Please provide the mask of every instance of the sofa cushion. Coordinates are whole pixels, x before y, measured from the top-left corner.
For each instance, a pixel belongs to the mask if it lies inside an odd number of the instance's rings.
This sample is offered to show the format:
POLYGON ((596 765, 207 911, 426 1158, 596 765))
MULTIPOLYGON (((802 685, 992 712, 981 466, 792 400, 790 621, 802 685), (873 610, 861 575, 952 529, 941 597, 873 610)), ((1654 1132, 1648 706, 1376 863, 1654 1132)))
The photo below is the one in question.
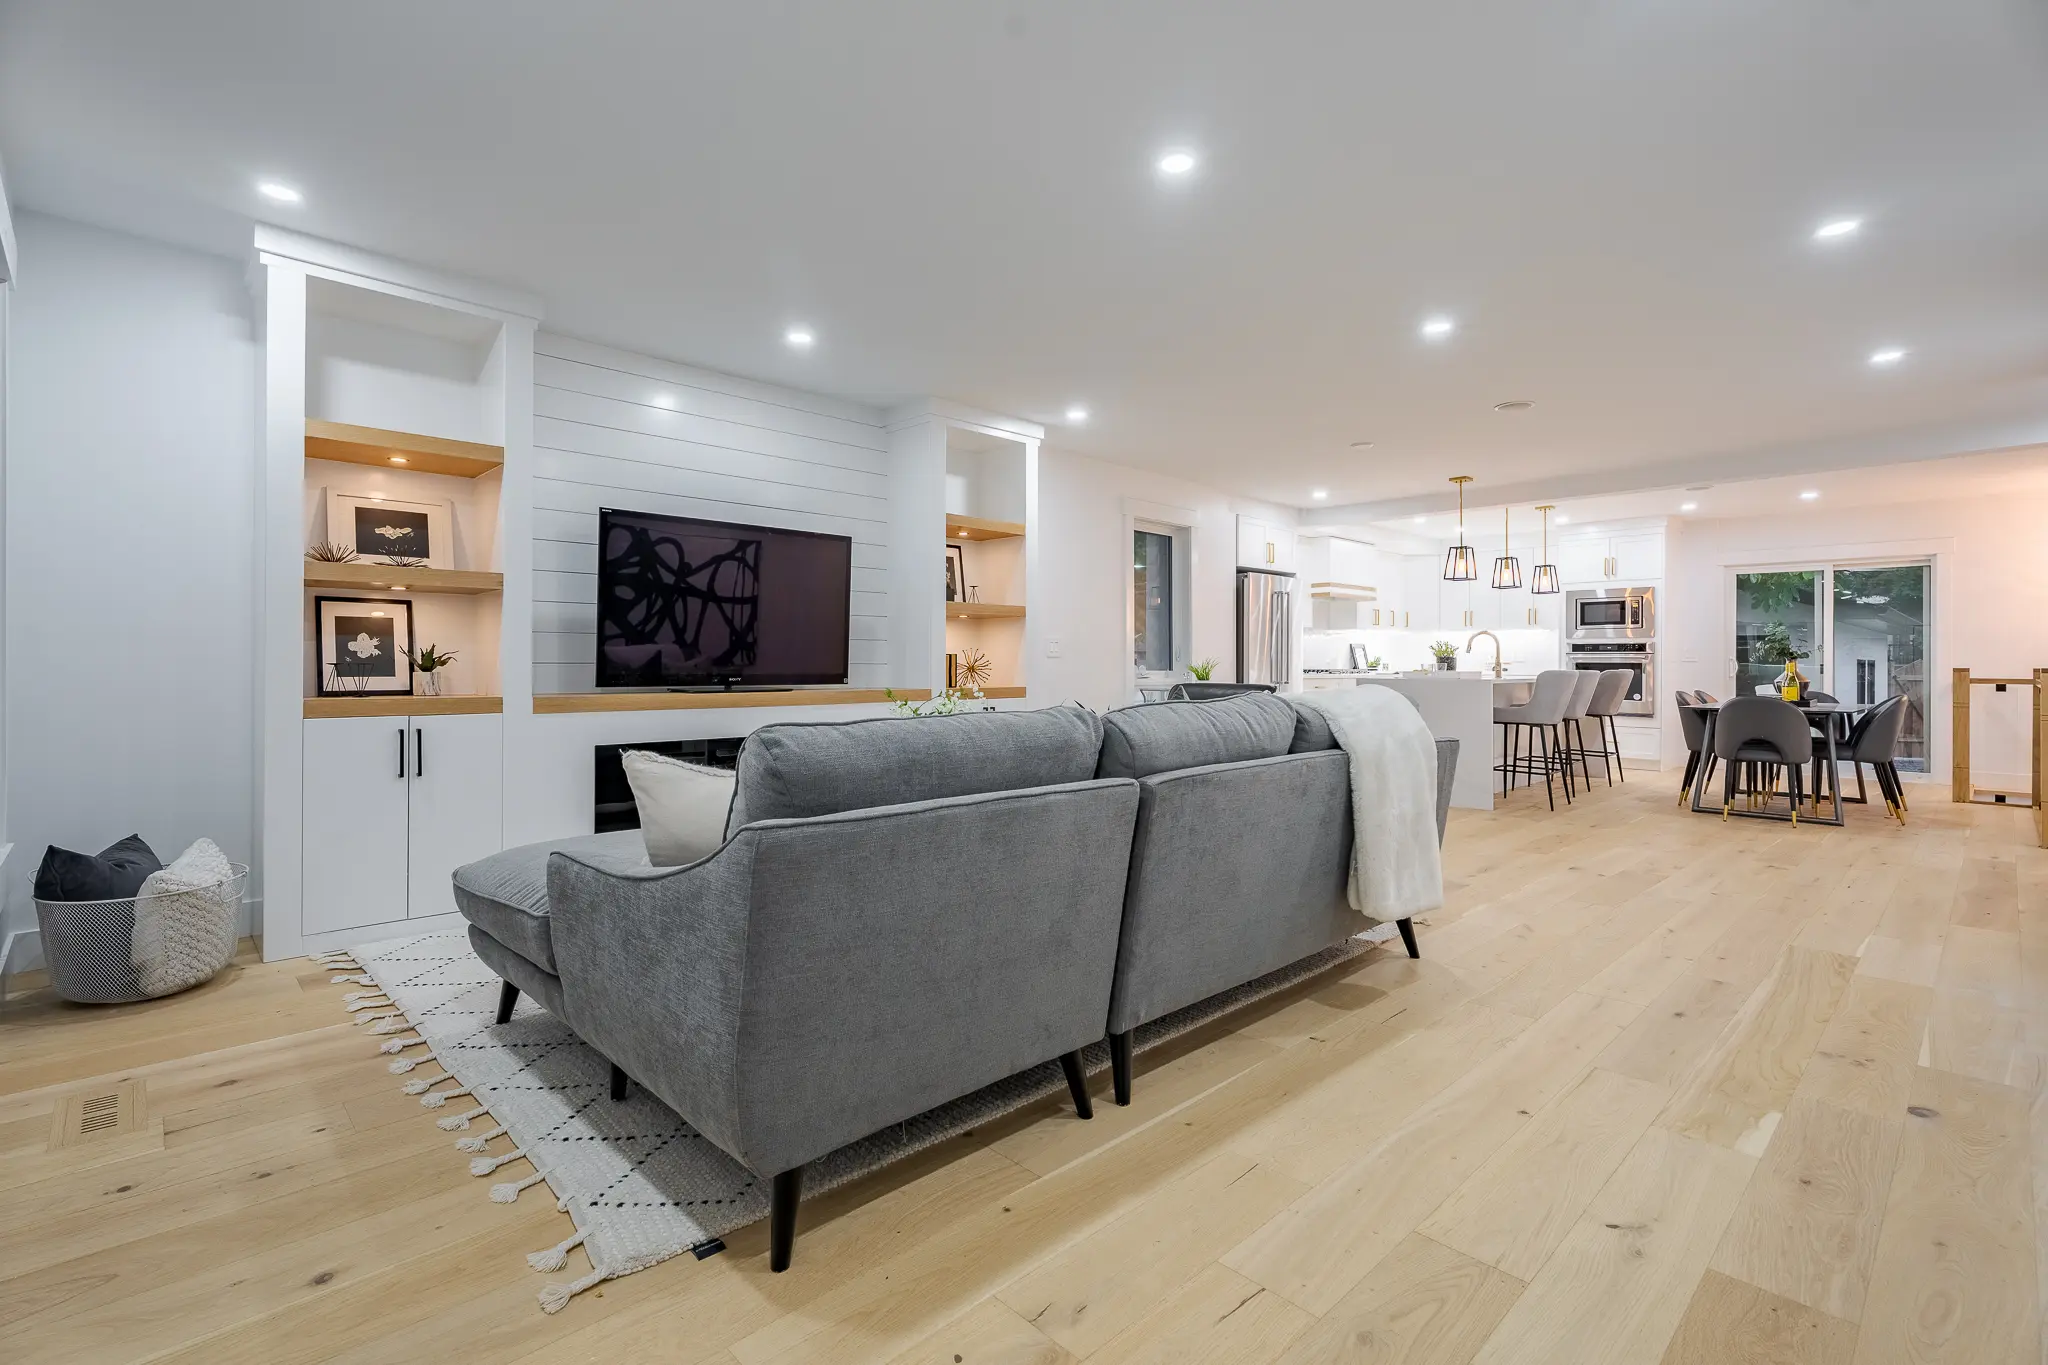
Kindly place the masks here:
POLYGON ((1325 717, 1313 707, 1289 700, 1295 714, 1294 730, 1289 753, 1316 752, 1340 747, 1325 717))
POLYGON ((459 910, 469 921, 503 945, 552 974, 557 973, 548 918, 547 871, 548 858, 557 851, 620 860, 628 865, 644 865, 645 857, 640 830, 630 829, 530 844, 509 849, 460 867, 453 874, 453 892, 459 910))
POLYGON ((1141 778, 1161 772, 1286 755, 1295 731, 1295 711, 1284 699, 1269 693, 1253 693, 1207 702, 1168 702, 1130 707, 1111 712, 1103 720, 1103 741, 1096 775, 1105 778, 1141 778))
POLYGON ((87 902, 135 898, 147 877, 163 868, 160 860, 138 833, 116 842, 93 856, 50 846, 33 880, 33 897, 50 902, 87 902))
POLYGON ((839 723, 769 725, 752 732, 741 750, 728 835, 757 820, 800 818, 939 799, 1092 780, 1102 739, 1102 719, 1079 705, 1022 712, 968 712, 945 716, 880 718, 839 723))
POLYGON ((735 786, 734 773, 729 769, 694 764, 654 752, 627 750, 620 754, 621 766, 634 797, 648 859, 653 866, 688 865, 716 851, 722 844, 735 786))

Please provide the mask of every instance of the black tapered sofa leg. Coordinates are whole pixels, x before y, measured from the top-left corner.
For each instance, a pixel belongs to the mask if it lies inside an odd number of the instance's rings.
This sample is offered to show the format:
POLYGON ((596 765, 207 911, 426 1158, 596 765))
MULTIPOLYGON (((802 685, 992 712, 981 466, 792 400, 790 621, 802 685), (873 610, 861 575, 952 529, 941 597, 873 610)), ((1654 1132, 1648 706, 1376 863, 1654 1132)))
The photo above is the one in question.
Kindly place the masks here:
POLYGON ((502 981, 495 1022, 501 1025, 510 1021, 519 994, 519 988, 509 981, 502 981))
POLYGON ((610 1066, 610 1098, 615 1102, 623 1101, 627 1097, 630 1081, 627 1073, 617 1063, 610 1066))
POLYGON ((1086 1078, 1081 1062, 1081 1055, 1079 1050, 1061 1054, 1060 1061, 1078 1117, 1084 1120, 1092 1119, 1092 1103, 1087 1089, 1086 1078))
POLYGON ((1112 1063, 1113 1086, 1115 1101, 1119 1106, 1127 1106, 1131 1103, 1132 1075, 1132 1031, 1127 1031, 1120 1033, 1111 1033, 1108 1038, 1112 1063))
POLYGON ((770 1270, 779 1273, 786 1270, 791 1262, 804 1171, 800 1166, 773 1176, 771 1196, 770 1238, 770 1270))
POLYGON ((1420 959, 1419 947, 1411 918, 1403 918, 1396 921, 1396 925, 1408 954, 1411 959, 1420 959))

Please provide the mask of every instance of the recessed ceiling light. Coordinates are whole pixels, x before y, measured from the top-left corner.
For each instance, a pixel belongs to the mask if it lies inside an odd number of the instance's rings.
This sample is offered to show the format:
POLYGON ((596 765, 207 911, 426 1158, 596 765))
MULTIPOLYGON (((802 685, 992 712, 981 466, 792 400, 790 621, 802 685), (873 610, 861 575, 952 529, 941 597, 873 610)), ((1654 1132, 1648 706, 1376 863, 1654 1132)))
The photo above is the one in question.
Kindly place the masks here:
POLYGON ((1367 450, 1374 448, 1375 442, 1369 440, 1351 441, 1350 448, 1354 450, 1367 450))
POLYGON ((1903 348, 1889 347, 1874 351, 1869 358, 1869 362, 1872 366, 1887 367, 1899 363, 1907 353, 1903 348))
POLYGON ((1533 401, 1527 400, 1507 400, 1494 405, 1494 410, 1501 412, 1515 412, 1531 409, 1534 405, 1533 401))
POLYGON ((1196 168, 1197 159, 1191 151, 1180 149, 1166 152, 1157 159, 1156 166, 1160 174, 1170 177, 1180 177, 1188 175, 1196 168))
POLYGON ((1086 407, 1075 405, 1067 408, 1065 412, 1065 420, 1071 424, 1081 424, 1086 422, 1090 416, 1089 411, 1086 407))
POLYGON ((1426 516, 1418 515, 1413 518, 1414 524, 1419 525, 1425 524, 1427 519, 1426 516))
POLYGON ((1809 501, 1817 500, 1820 495, 1819 490, 1804 490, 1799 494, 1800 500, 1809 501))
POLYGON ((1456 329, 1455 320, 1447 316, 1438 315, 1425 319, 1420 326, 1420 333, 1426 339, 1441 340, 1449 337, 1456 329))
POLYGON ((1568 524, 1570 520, 1569 516, 1559 515, 1553 519, 1558 524, 1568 524))
POLYGON ((388 456, 389 463, 397 465, 404 465, 408 462, 406 457, 396 454, 388 456))
POLYGON ((279 203, 294 204, 302 202, 303 195, 296 189, 278 182, 267 181, 259 183, 257 188, 260 194, 269 199, 279 203))
POLYGON ((1855 235, 1862 225, 1862 219, 1854 217, 1846 217, 1823 222, 1812 234, 1816 241, 1830 241, 1842 239, 1855 235))
POLYGON ((1679 510, 1683 512, 1689 512, 1696 511, 1698 507, 1698 502, 1687 501, 1681 504, 1679 510))
POLYGON ((789 327, 785 332, 784 339, 786 344, 794 349, 803 350, 809 349, 815 343, 815 334, 807 327, 799 325, 789 327))
POLYGON ((1319 488, 1311 491, 1311 499, 1320 501, 1327 499, 1329 495, 1328 490, 1319 488))

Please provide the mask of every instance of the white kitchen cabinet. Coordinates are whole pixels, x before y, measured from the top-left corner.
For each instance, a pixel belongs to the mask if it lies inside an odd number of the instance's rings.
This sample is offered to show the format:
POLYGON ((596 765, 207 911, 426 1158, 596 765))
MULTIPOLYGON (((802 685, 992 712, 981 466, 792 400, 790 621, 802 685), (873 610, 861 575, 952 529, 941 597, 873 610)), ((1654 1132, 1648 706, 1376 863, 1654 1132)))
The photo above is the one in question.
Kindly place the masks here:
POLYGON ((502 848, 502 717, 485 714, 326 719, 303 721, 305 791, 302 815, 302 931, 306 936, 453 912, 449 878, 454 868, 502 848))
POLYGON ((1617 584, 1634 585, 1659 582, 1663 578, 1666 539, 1660 529, 1649 529, 1607 534, 1568 536, 1557 543, 1557 559, 1565 585, 1617 584))
POLYGON ((1630 585, 1660 582, 1664 577, 1665 557, 1665 536, 1660 532, 1651 531, 1616 535, 1613 539, 1610 558, 1618 581, 1630 585))
POLYGON ((1292 528, 1240 514, 1237 519, 1237 567, 1292 572, 1296 570, 1296 534, 1292 528))
POLYGON ((1609 568, 1611 543, 1608 537, 1577 536, 1563 539, 1556 545, 1556 559, 1563 583, 1570 585, 1604 583, 1610 580, 1609 568))

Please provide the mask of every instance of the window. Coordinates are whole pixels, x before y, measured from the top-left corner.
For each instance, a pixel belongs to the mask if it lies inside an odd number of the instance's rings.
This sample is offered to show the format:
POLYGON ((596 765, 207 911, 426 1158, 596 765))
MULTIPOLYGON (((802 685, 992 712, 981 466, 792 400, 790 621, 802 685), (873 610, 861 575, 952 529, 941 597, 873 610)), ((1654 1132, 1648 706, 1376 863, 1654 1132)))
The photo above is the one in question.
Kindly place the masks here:
POLYGON ((1789 656, 1796 656, 1811 685, 1822 692, 1839 688, 1858 704, 1869 705, 1901 693, 1909 700, 1896 763, 1903 771, 1924 772, 1928 769, 1927 705, 1930 565, 1918 562, 1856 565, 1821 564, 1811 568, 1736 572, 1733 653, 1735 693, 1769 692, 1789 656))
POLYGON ((1173 535, 1140 527, 1133 532, 1133 656, 1135 666, 1140 675, 1170 673, 1174 668, 1174 622, 1175 590, 1173 535))

